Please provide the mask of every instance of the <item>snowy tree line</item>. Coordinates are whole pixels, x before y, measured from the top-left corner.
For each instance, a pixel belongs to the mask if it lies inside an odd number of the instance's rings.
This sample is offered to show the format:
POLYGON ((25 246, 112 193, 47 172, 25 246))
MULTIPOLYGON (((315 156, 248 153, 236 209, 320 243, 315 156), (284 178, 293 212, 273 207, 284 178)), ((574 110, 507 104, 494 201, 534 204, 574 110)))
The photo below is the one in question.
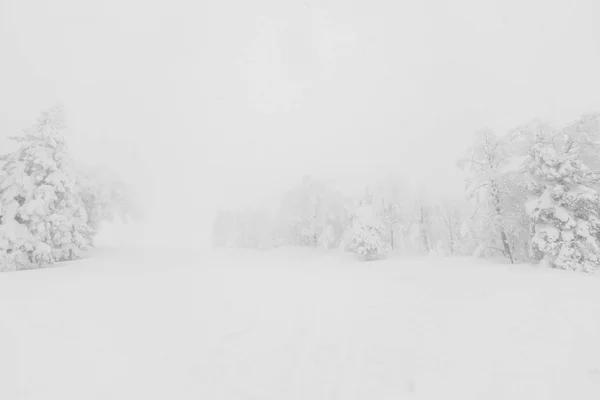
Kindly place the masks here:
POLYGON ((516 128, 502 135, 488 130, 477 131, 471 145, 456 165, 466 173, 465 199, 457 201, 435 201, 425 196, 414 196, 400 178, 390 178, 369 184, 360 195, 347 195, 338 190, 332 182, 307 177, 282 198, 276 210, 265 208, 252 208, 242 211, 219 210, 213 225, 213 245, 219 247, 239 247, 267 249, 283 245, 302 246, 351 251, 368 260, 384 257, 390 252, 502 258, 511 263, 541 263, 551 267, 592 272, 600 265, 600 153, 600 115, 585 115, 576 122, 559 128, 537 121, 516 128))
POLYGON ((45 266, 58 261, 74 260, 81 257, 82 253, 91 247, 102 222, 117 217, 125 219, 136 214, 126 187, 105 170, 74 164, 67 145, 64 107, 58 106, 42 113, 35 124, 18 136, 10 138, 18 144, 18 150, 0 156, 0 270, 13 270, 45 266))
POLYGON ((213 227, 213 244, 217 247, 238 247, 268 249, 283 245, 312 247, 324 249, 340 249, 355 252, 367 260, 378 259, 390 252, 401 252, 405 254, 433 254, 463 255, 474 252, 475 247, 472 232, 475 228, 472 216, 476 208, 466 202, 453 202, 435 203, 422 196, 413 196, 403 179, 390 177, 371 183, 359 194, 349 195, 336 187, 334 182, 307 176, 295 187, 284 195, 277 208, 256 207, 238 211, 221 210, 216 216, 213 227))

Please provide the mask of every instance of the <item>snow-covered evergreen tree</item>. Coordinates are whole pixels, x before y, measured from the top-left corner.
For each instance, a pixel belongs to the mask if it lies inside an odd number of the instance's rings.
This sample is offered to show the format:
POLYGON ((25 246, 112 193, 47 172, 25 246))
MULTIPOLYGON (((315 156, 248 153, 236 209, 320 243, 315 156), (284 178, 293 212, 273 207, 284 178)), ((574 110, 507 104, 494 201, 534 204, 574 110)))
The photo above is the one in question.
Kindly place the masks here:
POLYGON ((352 251, 361 256, 365 260, 374 260, 380 258, 386 254, 389 248, 388 244, 385 238, 387 229, 381 217, 376 211, 376 209, 368 194, 367 198, 361 201, 355 211, 351 230, 349 236, 349 242, 348 250, 352 251))
POLYGON ((76 180, 69 161, 64 135, 65 127, 63 108, 56 107, 43 113, 34 126, 24 132, 23 136, 11 138, 20 144, 20 149, 3 157, 0 173, 0 202, 3 211, 1 229, 5 238, 11 237, 9 232, 14 231, 15 222, 19 225, 18 229, 26 239, 20 239, 9 244, 10 248, 3 248, 4 252, 12 254, 12 258, 39 264, 46 262, 76 259, 90 244, 90 230, 87 213, 77 189, 76 180), (51 249, 49 257, 47 250, 51 249))
POLYGON ((46 264, 52 262, 51 248, 46 244, 32 235, 26 225, 20 222, 17 216, 20 206, 19 201, 14 199, 11 201, 6 201, 2 208, 2 223, 0 226, 0 270, 4 271, 17 270, 33 265, 41 266, 46 264))
POLYGON ((527 203, 527 211, 532 221, 532 237, 531 249, 535 258, 557 268, 591 272, 600 265, 600 198, 593 175, 579 157, 579 146, 570 136, 562 134, 547 136, 539 136, 530 153, 530 161, 528 165, 531 192, 534 198, 527 203))

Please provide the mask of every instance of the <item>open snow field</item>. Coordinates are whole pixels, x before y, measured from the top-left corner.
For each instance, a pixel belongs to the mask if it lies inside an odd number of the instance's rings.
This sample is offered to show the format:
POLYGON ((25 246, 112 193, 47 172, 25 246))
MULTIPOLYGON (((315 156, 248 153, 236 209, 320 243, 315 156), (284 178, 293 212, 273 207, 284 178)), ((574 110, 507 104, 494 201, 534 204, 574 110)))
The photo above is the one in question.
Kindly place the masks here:
POLYGON ((600 399, 600 279, 596 276, 537 269, 525 266, 512 267, 465 259, 396 259, 382 262, 356 263, 347 257, 288 248, 271 252, 227 251, 199 254, 183 250, 146 252, 105 249, 86 260, 50 269, 0 274, 0 399, 78 400, 87 399, 261 399, 342 399, 490 399, 600 399))

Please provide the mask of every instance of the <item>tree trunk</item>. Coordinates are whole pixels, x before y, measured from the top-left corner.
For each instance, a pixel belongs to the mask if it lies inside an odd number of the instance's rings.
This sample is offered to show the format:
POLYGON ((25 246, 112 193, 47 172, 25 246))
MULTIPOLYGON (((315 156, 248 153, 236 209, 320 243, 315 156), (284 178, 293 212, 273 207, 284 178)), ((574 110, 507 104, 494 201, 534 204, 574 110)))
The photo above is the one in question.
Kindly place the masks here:
POLYGON ((452 222, 452 218, 450 217, 447 219, 445 219, 446 225, 449 231, 449 243, 450 251, 451 255, 454 255, 454 240, 452 222))
POLYGON ((429 246, 425 225, 424 209, 422 205, 421 206, 421 228, 421 232, 426 253, 428 254, 429 252, 429 246))
POLYGON ((512 253, 510 246, 508 242, 507 236, 504 230, 501 230, 501 236, 503 244, 505 255, 506 256, 510 259, 512 265, 513 263, 514 265, 514 261, 512 253))
MULTIPOLYGON (((501 228, 500 232, 505 254, 510 260, 512 265, 514 264, 514 260, 508 239, 506 234, 504 228, 501 228)), ((496 183, 492 180, 492 185, 493 195, 496 211, 498 216, 502 215, 500 203, 500 192, 496 183)))

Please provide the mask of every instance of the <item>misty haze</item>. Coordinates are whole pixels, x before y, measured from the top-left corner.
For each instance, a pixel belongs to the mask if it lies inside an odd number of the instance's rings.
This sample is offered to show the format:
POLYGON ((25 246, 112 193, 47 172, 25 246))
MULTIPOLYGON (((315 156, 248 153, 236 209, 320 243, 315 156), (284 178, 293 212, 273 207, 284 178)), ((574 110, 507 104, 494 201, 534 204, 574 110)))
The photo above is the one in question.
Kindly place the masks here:
POLYGON ((600 394, 600 4, 596 0, 252 1, 150 1, 0 0, 0 399, 68 400, 72 399, 343 400, 414 399, 598 400, 600 394))

